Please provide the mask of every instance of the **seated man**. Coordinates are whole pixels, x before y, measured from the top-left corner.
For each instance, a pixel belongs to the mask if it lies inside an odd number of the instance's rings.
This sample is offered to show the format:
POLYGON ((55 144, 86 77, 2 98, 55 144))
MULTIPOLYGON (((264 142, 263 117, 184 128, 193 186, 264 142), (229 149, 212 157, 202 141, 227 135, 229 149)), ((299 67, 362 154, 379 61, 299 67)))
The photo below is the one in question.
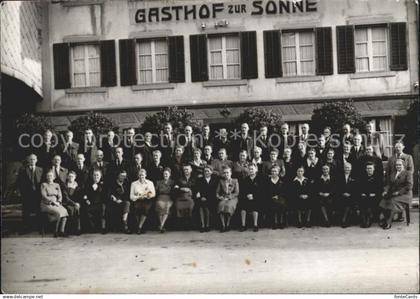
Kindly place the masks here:
POLYGON ((383 198, 379 205, 385 217, 384 222, 381 226, 385 229, 389 229, 391 228, 393 216, 395 212, 400 213, 405 210, 406 205, 410 205, 412 200, 412 189, 413 185, 411 173, 404 169, 404 161, 398 158, 395 162, 395 177, 390 177, 388 183, 383 194, 383 198))
POLYGON ((117 229, 121 227, 121 224, 123 224, 123 229, 125 233, 129 233, 127 221, 130 208, 129 194, 130 190, 127 178, 127 172, 124 170, 120 170, 116 180, 110 183, 109 192, 109 201, 107 206, 108 216, 110 223, 109 227, 111 228, 117 229))
POLYGON ((362 177, 360 183, 360 191, 361 193, 359 207, 361 211, 362 221, 360 227, 365 228, 370 227, 373 220, 373 216, 377 209, 380 200, 382 195, 383 186, 381 181, 374 175, 375 167, 372 163, 368 162, 366 166, 365 173, 362 177))
POLYGON ((105 217, 106 205, 106 194, 104 184, 102 180, 101 181, 102 175, 99 170, 94 170, 92 176, 92 180, 90 183, 86 184, 83 193, 81 205, 82 223, 82 228, 84 232, 91 231, 96 231, 100 229, 103 234, 106 233, 106 221, 105 217))
POLYGON ((357 181, 353 174, 351 173, 352 169, 352 165, 346 161, 344 164, 344 172, 338 174, 337 179, 337 187, 336 210, 341 211, 342 213, 342 219, 341 224, 343 228, 349 227, 349 216, 351 212, 354 207, 359 194, 358 189, 357 181))

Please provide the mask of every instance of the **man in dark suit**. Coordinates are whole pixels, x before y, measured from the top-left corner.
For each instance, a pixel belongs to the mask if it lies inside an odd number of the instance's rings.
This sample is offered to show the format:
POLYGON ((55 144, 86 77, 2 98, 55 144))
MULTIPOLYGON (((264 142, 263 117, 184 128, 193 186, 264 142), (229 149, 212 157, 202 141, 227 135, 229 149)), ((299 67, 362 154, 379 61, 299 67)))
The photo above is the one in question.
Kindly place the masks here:
POLYGON ((51 130, 47 129, 44 133, 42 145, 38 148, 34 149, 34 152, 36 152, 37 160, 38 160, 38 164, 41 168, 46 169, 50 167, 52 159, 56 153, 58 149, 58 141, 55 139, 53 139, 53 134, 51 130))
POLYGON ((211 136, 211 134, 210 125, 207 124, 202 127, 202 131, 201 138, 197 139, 199 148, 203 151, 204 151, 204 147, 207 145, 213 145, 213 140, 211 136))
POLYGON ((161 162, 161 153, 159 150, 155 150, 154 152, 153 150, 153 163, 148 167, 147 172, 147 178, 152 181, 156 186, 156 181, 163 179, 163 171, 165 167, 164 166, 161 162))
POLYGON ((36 213, 38 216, 40 209, 40 186, 43 175, 43 171, 41 167, 36 166, 37 160, 37 156, 34 154, 30 154, 27 158, 27 165, 22 167, 19 171, 16 183, 17 187, 21 194, 22 200, 22 215, 24 227, 23 226, 24 231, 28 231, 30 227, 30 217, 31 213, 36 213))
POLYGON ((289 127, 287 123, 283 123, 281 127, 280 143, 279 150, 279 156, 282 157, 284 152, 284 149, 287 147, 293 148, 298 144, 294 144, 296 143, 295 137, 289 133, 289 127))
POLYGON ((261 126, 259 130, 259 134, 256 140, 255 141, 255 145, 261 148, 262 150, 262 154, 261 156, 263 161, 268 161, 270 158, 270 152, 273 148, 271 144, 270 139, 268 133, 268 127, 266 126, 261 126))
POLYGON ((212 156, 213 149, 211 145, 206 145, 203 150, 202 160, 206 161, 207 165, 211 165, 214 159, 213 154, 212 156))
POLYGON ((128 176, 128 179, 130 183, 134 181, 138 180, 138 176, 140 169, 144 168, 145 170, 145 167, 143 163, 143 158, 141 153, 137 153, 134 157, 134 163, 132 163, 129 165, 128 166, 127 172, 128 176))
POLYGON ((79 152, 79 144, 73 141, 73 136, 74 136, 72 131, 68 130, 65 134, 65 138, 64 142, 61 145, 59 149, 59 154, 61 155, 62 159, 62 165, 68 169, 72 169, 74 168, 76 163, 77 155, 79 152))
POLYGON ((89 177, 89 169, 85 164, 85 158, 83 154, 79 154, 77 155, 76 166, 72 169, 75 171, 76 175, 76 180, 79 186, 83 189, 86 184, 89 177))
POLYGON ((355 176, 360 178, 364 171, 364 170, 361 166, 360 161, 361 163, 361 159, 365 154, 365 149, 363 145, 362 144, 362 136, 359 134, 355 134, 353 137, 353 146, 351 152, 353 159, 352 171, 355 176))
POLYGON ((135 132, 134 128, 129 128, 124 135, 123 146, 122 144, 124 155, 124 159, 129 162, 133 161, 134 160, 134 156, 137 152, 137 148, 134 137, 135 137, 135 132))
POLYGON ((95 137, 93 133, 92 129, 89 128, 85 130, 84 143, 84 149, 79 151, 83 153, 86 160, 85 162, 89 167, 95 160, 96 156, 96 152, 98 148, 97 146, 95 137))
POLYGON ((107 134, 107 138, 103 140, 101 145, 103 153, 103 160, 107 162, 111 162, 111 161, 115 160, 115 150, 118 145, 118 141, 117 143, 114 131, 110 130, 107 134))
POLYGON ((181 134, 179 140, 180 145, 184 147, 184 152, 183 157, 184 161, 189 162, 193 159, 193 153, 196 148, 199 148, 199 145, 193 134, 193 129, 191 126, 187 125, 184 129, 184 134, 181 134))
POLYGON ((336 187, 337 194, 336 209, 342 212, 342 217, 341 224, 343 228, 349 227, 349 216, 357 201, 359 197, 360 193, 358 189, 357 181, 351 173, 352 167, 351 163, 345 162, 344 167, 344 172, 337 174, 337 189, 336 187))
POLYGON ((161 153, 162 153, 162 161, 165 165, 169 165, 171 162, 172 156, 174 152, 176 144, 176 139, 173 132, 172 124, 170 123, 166 123, 163 128, 163 135, 161 140, 161 144, 159 144, 161 153))
POLYGON ((61 156, 59 155, 55 155, 52 160, 52 165, 50 169, 54 174, 54 182, 59 184, 62 189, 64 187, 67 180, 68 173, 68 169, 61 166, 61 161, 62 163, 61 156))
POLYGON ((360 227, 365 228, 370 227, 373 220, 374 215, 378 215, 378 206, 381 199, 382 194, 383 190, 383 185, 379 179, 374 175, 375 169, 373 163, 367 163, 365 171, 360 181, 360 193, 361 193, 359 205, 361 211, 362 221, 360 227))
MULTIPOLYGON (((91 166, 90 173, 89 177, 92 177, 93 171, 96 170, 100 170, 102 174, 102 179, 104 179, 106 177, 108 168, 109 168, 109 162, 105 161, 104 160, 104 152, 101 150, 97 150, 96 159, 96 160, 91 166)), ((116 153, 112 154, 115 155, 115 154, 116 153)))
POLYGON ((127 172, 129 168, 129 164, 123 156, 124 152, 122 147, 117 147, 115 151, 115 153, 116 159, 109 164, 109 168, 107 172, 107 177, 108 175, 107 181, 110 182, 116 180, 117 177, 121 170, 126 170, 127 172))
POLYGON ((366 147, 370 145, 373 147, 373 150, 376 156, 381 159, 384 153, 384 143, 382 135, 378 132, 374 132, 373 130, 373 126, 371 122, 366 123, 366 135, 364 135, 363 145, 366 147))
POLYGON ((248 155, 248 157, 252 157, 253 155, 254 142, 251 136, 249 136, 249 126, 247 123, 243 123, 242 125, 241 123, 241 132, 240 137, 233 141, 233 161, 238 161, 239 159, 239 153, 243 150, 247 151, 248 155))

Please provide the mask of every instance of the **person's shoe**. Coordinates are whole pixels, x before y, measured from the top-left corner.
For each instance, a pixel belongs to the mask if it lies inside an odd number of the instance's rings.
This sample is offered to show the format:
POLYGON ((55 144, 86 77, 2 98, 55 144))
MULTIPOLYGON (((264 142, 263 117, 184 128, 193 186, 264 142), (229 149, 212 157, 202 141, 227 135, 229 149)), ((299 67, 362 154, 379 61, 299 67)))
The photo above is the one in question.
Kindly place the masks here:
POLYGON ((305 223, 305 227, 307 228, 311 228, 312 226, 310 221, 308 221, 305 223))
POLYGON ((80 236, 82 234, 81 230, 76 230, 75 234, 76 236, 80 236))
POLYGON ((349 225, 347 221, 343 221, 341 225, 342 228, 347 228, 349 225))
POLYGON ((242 232, 246 231, 246 226, 241 226, 239 231, 242 232))
POLYGON ((298 222, 297 224, 297 228, 302 228, 303 226, 301 222, 298 222))
POLYGON ((210 227, 206 227, 205 230, 205 232, 210 232, 211 231, 210 227))
POLYGON ((166 232, 166 230, 163 226, 161 229, 160 227, 160 233, 162 234, 166 232))
POLYGON ((254 226, 253 228, 253 232, 258 232, 259 230, 258 226, 254 226))
POLYGON ((201 226, 200 233, 204 233, 206 230, 206 228, 202 227, 201 226))
POLYGON ((139 234, 143 234, 143 230, 140 228, 138 228, 136 234, 141 235, 139 234))
POLYGON ((54 238, 55 238, 59 237, 59 233, 57 232, 54 233, 54 238))
POLYGON ((108 230, 107 232, 107 229, 103 228, 102 230, 101 228, 101 234, 107 234, 108 230))
POLYGON ((230 226, 226 226, 225 231, 228 232, 231 230, 230 226))
POLYGON ((280 223, 279 227, 280 229, 284 229, 285 228, 285 224, 284 223, 280 223))
POLYGON ((391 228, 393 226, 390 224, 385 224, 383 227, 384 230, 387 230, 391 228))
POLYGON ((67 233, 63 232, 59 232, 58 235, 60 237, 64 237, 65 238, 69 237, 67 233))
POLYGON ((226 230, 226 228, 222 226, 220 229, 220 233, 224 233, 226 230))
POLYGON ((326 227, 328 228, 332 226, 331 225, 330 221, 326 221, 325 226, 326 227))

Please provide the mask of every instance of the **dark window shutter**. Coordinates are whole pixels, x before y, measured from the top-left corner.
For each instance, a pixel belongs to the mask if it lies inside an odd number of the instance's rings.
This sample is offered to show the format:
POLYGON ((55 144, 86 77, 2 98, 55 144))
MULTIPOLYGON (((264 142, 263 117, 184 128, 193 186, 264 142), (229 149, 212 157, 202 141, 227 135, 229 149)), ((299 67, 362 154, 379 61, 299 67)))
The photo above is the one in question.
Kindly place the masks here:
POLYGON ((353 26, 350 25, 346 26, 336 26, 337 34, 337 50, 338 74, 352 73, 356 72, 355 71, 355 65, 354 42, 354 31, 353 26))
POLYGON ((258 78, 257 54, 256 31, 249 31, 240 33, 241 59, 241 75, 242 79, 251 79, 258 78))
POLYGON ((184 40, 183 36, 172 36, 168 38, 169 58, 169 82, 177 83, 181 82, 185 82, 185 72, 184 49, 184 40))
POLYGON ((121 86, 128 86, 137 84, 136 68, 135 39, 126 39, 124 40, 119 40, 120 68, 120 74, 121 86))
POLYGON ((191 72, 192 82, 208 81, 208 73, 207 50, 207 39, 206 35, 190 35, 190 52, 191 72))
POLYGON ((55 89, 65 89, 71 87, 70 82, 70 47, 68 43, 60 43, 58 44, 53 44, 53 51, 54 71, 54 75, 55 89))
POLYGON ((115 41, 113 40, 100 41, 100 50, 101 72, 101 86, 107 87, 116 86, 116 68, 115 45, 115 41))
POLYGON ((281 47, 280 31, 276 30, 272 30, 268 31, 263 31, 264 47, 265 74, 265 78, 274 78, 283 76, 282 75, 281 47))
POLYGON ((321 27, 315 29, 316 37, 316 51, 317 55, 316 59, 316 75, 333 75, 333 68, 332 45, 332 32, 331 27, 321 27))
POLYGON ((398 23, 389 23, 390 33, 390 47, 391 51, 390 56, 390 70, 398 71, 403 70, 407 70, 407 53, 406 48, 407 50, 406 35, 406 23, 402 22, 398 23))

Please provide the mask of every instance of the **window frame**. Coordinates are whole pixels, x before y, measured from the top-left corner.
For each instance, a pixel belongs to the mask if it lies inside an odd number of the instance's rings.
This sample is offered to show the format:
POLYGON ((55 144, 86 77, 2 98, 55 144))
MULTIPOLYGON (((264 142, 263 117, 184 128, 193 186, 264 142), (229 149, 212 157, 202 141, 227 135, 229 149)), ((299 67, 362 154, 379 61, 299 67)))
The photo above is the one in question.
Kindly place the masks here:
POLYGON ((79 43, 70 43, 69 51, 70 57, 70 88, 74 89, 81 88, 96 88, 101 87, 101 78, 102 74, 101 63, 101 48, 99 42, 83 42, 79 43), (86 77, 86 84, 83 86, 75 86, 75 82, 74 77, 75 73, 74 58, 74 48, 80 46, 84 47, 84 61, 85 71, 84 73, 86 77), (97 58, 99 59, 99 71, 94 73, 99 73, 99 81, 98 85, 90 85, 90 73, 89 66, 88 46, 97 46, 99 54, 97 58))
POLYGON ((207 51, 208 61, 207 65, 208 69, 208 81, 228 81, 233 80, 237 81, 242 79, 241 51, 241 43, 240 36, 239 32, 235 33, 215 34, 211 34, 207 35, 207 51), (237 47, 238 54, 238 63, 233 63, 227 64, 227 50, 236 50, 236 48, 232 48, 226 49, 226 36, 232 36, 238 38, 238 49, 237 47), (221 50, 222 60, 222 64, 211 64, 211 56, 212 50, 210 48, 210 39, 215 38, 219 38, 219 36, 222 40, 222 46, 221 50), (211 78, 211 66, 222 66, 223 74, 223 78, 211 78), (227 73, 228 66, 239 66, 239 76, 234 78, 227 78, 227 73))
MULTIPOLYGON (((281 63, 283 78, 293 78, 302 77, 317 76, 316 65, 316 39, 315 32, 314 28, 310 28, 306 29, 299 29, 295 30, 291 29, 283 30, 281 32, 280 41, 281 63), (300 57, 300 40, 299 33, 311 33, 312 45, 312 55, 313 53, 312 65, 313 73, 309 74, 301 74, 301 63, 302 61, 300 57), (292 46, 284 46, 283 39, 284 34, 289 34, 291 33, 295 34, 295 43, 294 48, 298 50, 295 51, 295 60, 286 60, 284 56, 285 54, 284 48, 292 48, 292 46), (296 74, 292 75, 287 74, 287 69, 285 63, 289 62, 296 62, 296 74)), ((311 60, 303 60, 303 62, 309 61, 311 60)))
MULTIPOLYGON (((148 85, 153 84, 170 84, 169 77, 170 73, 169 56, 169 43, 167 37, 155 37, 153 38, 135 38, 135 46, 136 68, 136 74, 137 80, 136 84, 140 86, 148 85), (150 47, 151 51, 150 55, 142 55, 145 56, 151 56, 152 68, 151 66, 152 76, 152 82, 140 82, 141 78, 140 73, 141 72, 140 65, 140 43, 145 42, 150 43, 150 47), (156 53, 155 44, 156 46, 156 41, 164 41, 166 45, 166 52, 167 68, 162 68, 156 69, 156 55, 160 55, 164 53, 156 53), (167 81, 156 81, 156 76, 157 70, 163 70, 166 69, 167 73, 167 81)), ((147 69, 149 71, 151 70, 147 69)))
POLYGON ((390 71, 390 48, 389 27, 387 24, 379 25, 373 24, 371 25, 362 25, 354 27, 354 49, 355 73, 358 74, 377 72, 386 72, 390 71), (372 28, 383 28, 385 31, 384 38, 385 36, 385 55, 373 55, 373 43, 375 42, 372 38, 372 28), (362 44, 362 42, 356 42, 356 31, 362 29, 367 29, 367 48, 368 56, 357 56, 356 48, 357 44, 362 44), (373 57, 385 57, 385 62, 386 64, 384 69, 373 69, 373 57), (368 58, 368 70, 357 70, 357 61, 361 58, 368 58))

